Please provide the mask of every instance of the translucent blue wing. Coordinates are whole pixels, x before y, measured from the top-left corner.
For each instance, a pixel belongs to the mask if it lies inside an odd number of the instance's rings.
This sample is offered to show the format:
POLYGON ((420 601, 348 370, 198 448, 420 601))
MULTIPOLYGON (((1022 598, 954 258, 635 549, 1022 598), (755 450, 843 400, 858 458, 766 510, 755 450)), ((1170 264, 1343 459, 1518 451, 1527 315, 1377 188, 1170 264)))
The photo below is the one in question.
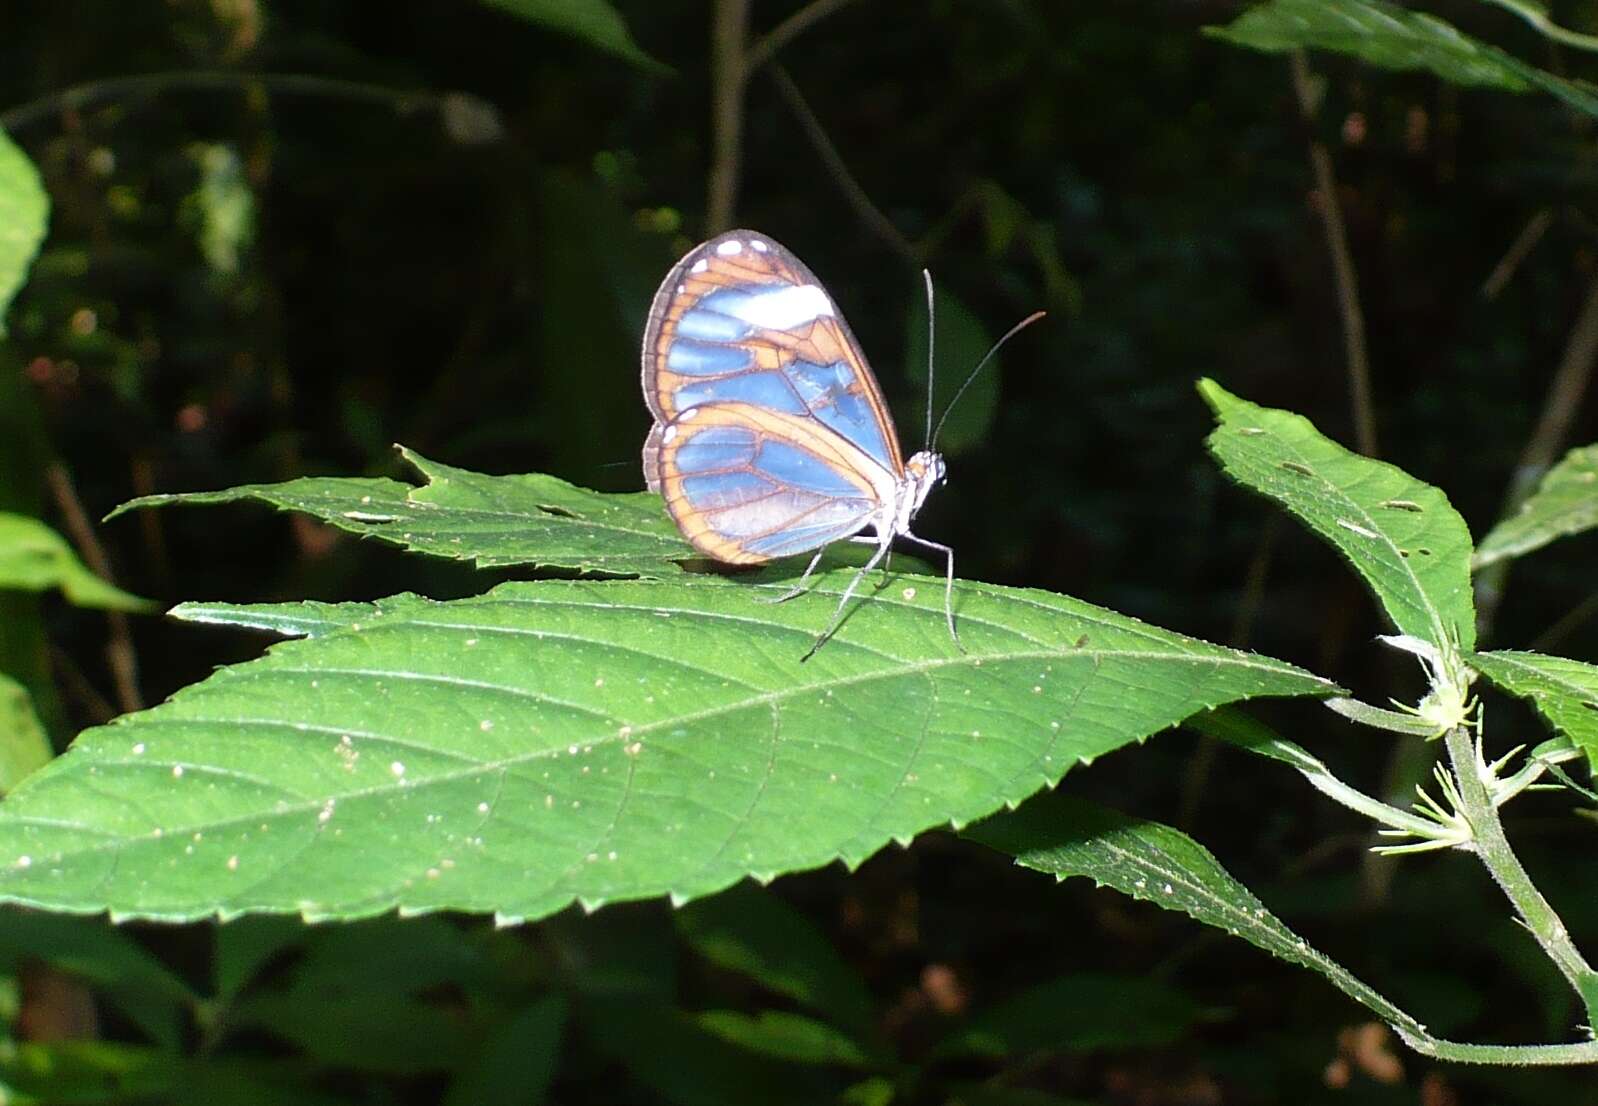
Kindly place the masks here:
POLYGON ((812 273, 784 247, 757 233, 738 229, 716 237, 688 253, 666 277, 652 304, 643 347, 643 391, 658 425, 664 427, 690 408, 717 403, 736 403, 810 420, 819 434, 829 432, 846 439, 897 480, 905 474, 900 449, 879 385, 841 315, 812 273))
POLYGON ((885 494, 880 481, 891 478, 869 455, 807 417, 741 403, 723 402, 692 408, 653 433, 645 455, 654 447, 656 484, 680 530, 699 551, 728 563, 753 563, 804 552, 854 534, 876 518, 885 494))

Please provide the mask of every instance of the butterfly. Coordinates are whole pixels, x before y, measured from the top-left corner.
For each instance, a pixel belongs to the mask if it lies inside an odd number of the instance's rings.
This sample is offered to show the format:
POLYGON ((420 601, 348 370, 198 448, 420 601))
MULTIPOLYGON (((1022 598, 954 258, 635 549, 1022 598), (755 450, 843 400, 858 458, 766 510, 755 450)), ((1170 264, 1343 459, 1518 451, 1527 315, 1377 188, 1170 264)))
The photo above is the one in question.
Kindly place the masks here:
POLYGON ((735 229, 698 245, 671 269, 653 299, 643 340, 641 386, 654 422, 643 447, 643 469, 649 490, 659 492, 681 533, 701 554, 728 564, 753 564, 816 550, 798 583, 775 602, 800 594, 829 544, 844 539, 877 547, 846 588, 829 624, 806 655, 806 660, 835 632, 859 583, 901 537, 945 557, 945 612, 950 636, 958 643, 952 609, 954 550, 911 533, 911 522, 947 469, 941 456, 929 448, 904 459, 882 391, 840 312, 814 275, 792 252, 761 233, 735 229))

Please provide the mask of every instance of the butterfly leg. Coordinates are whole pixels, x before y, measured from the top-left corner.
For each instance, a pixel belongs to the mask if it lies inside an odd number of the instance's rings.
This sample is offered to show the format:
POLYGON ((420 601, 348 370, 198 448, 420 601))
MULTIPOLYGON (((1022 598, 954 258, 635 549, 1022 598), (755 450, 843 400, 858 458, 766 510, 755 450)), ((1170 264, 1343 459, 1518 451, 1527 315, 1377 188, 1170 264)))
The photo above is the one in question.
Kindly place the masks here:
POLYGON ((774 604, 785 602, 801 594, 807 590, 805 584, 817 567, 825 552, 825 546, 818 550, 797 582, 781 595, 774 597, 764 597, 759 599, 760 602, 774 604))
POLYGON ((801 659, 802 663, 812 657, 838 628, 845 614, 847 605, 861 581, 887 554, 891 546, 891 534, 887 539, 881 540, 876 551, 866 563, 856 572, 839 601, 831 621, 827 627, 818 637, 808 652, 801 659))
POLYGON ((942 553, 946 561, 946 581, 945 604, 946 620, 949 632, 957 648, 964 652, 956 630, 952 612, 952 589, 954 577, 954 552, 951 547, 924 539, 905 531, 901 536, 925 548, 942 553))

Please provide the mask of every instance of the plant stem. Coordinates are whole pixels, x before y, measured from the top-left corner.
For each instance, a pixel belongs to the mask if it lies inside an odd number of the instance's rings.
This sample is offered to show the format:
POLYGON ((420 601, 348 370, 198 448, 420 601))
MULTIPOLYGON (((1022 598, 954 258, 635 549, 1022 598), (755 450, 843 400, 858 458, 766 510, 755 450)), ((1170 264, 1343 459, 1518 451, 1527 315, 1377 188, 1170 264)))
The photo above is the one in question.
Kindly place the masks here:
MULTIPOLYGON (((1508 487, 1500 518, 1510 518, 1531 493, 1563 450, 1598 362, 1598 278, 1590 283, 1584 303, 1565 344, 1560 363, 1549 386, 1538 422, 1528 439, 1508 487)), ((1512 558, 1505 558, 1478 571, 1474 580, 1478 644, 1489 636, 1503 593, 1512 558)))
POLYGON ((819 21, 853 0, 813 0, 754 43, 747 53, 745 60, 746 72, 752 73, 768 61, 789 42, 819 21))
MULTIPOLYGON (((1310 158, 1328 250, 1330 255, 1345 339, 1345 353, 1354 421, 1356 445, 1359 452, 1370 457, 1378 456, 1378 447, 1364 319, 1359 296, 1358 282, 1341 208, 1331 156, 1324 143, 1312 137, 1309 144, 1310 158)), ((1305 125, 1312 125, 1318 113, 1317 99, 1304 50, 1294 50, 1290 56, 1293 85, 1305 125)))
POLYGON ((1467 818, 1474 835, 1473 849, 1510 900, 1525 925, 1582 999, 1590 1027, 1598 1022, 1598 977, 1574 944, 1562 920, 1539 891, 1510 846, 1479 764, 1479 759, 1467 728, 1455 727, 1446 732, 1445 743, 1462 802, 1461 813, 1467 818))
MULTIPOLYGON (((46 482, 61 514, 65 525, 85 563, 105 581, 115 583, 109 559, 95 532, 66 468, 57 461, 45 469, 46 482)), ((125 612, 109 609, 105 611, 109 630, 106 652, 119 706, 124 713, 140 710, 144 705, 138 684, 138 666, 128 617, 125 612)))
POLYGON ((732 226, 741 171, 744 102, 748 73, 746 58, 749 0, 715 0, 712 10, 711 45, 712 112, 711 123, 712 155, 708 178, 705 233, 713 237, 732 226))
POLYGON ((921 255, 873 201, 850 171, 819 120, 782 64, 772 63, 768 71, 777 89, 795 116, 806 136, 811 142, 820 160, 862 222, 912 265, 919 268, 922 264, 921 255))

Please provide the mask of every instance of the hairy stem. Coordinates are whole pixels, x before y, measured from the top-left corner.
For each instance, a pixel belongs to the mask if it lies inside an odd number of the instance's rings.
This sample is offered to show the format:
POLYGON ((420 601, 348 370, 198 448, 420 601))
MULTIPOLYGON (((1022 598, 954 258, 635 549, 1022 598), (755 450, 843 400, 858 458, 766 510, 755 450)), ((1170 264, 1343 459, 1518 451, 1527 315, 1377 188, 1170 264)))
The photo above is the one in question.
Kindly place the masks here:
POLYGON ((1474 835, 1473 849, 1509 899, 1525 925, 1580 996, 1587 1012, 1589 1027, 1598 1023, 1598 977, 1574 944, 1562 920, 1539 891, 1508 842, 1470 734, 1465 727, 1454 727, 1447 732, 1445 742, 1462 803, 1461 813, 1467 818, 1474 835))

